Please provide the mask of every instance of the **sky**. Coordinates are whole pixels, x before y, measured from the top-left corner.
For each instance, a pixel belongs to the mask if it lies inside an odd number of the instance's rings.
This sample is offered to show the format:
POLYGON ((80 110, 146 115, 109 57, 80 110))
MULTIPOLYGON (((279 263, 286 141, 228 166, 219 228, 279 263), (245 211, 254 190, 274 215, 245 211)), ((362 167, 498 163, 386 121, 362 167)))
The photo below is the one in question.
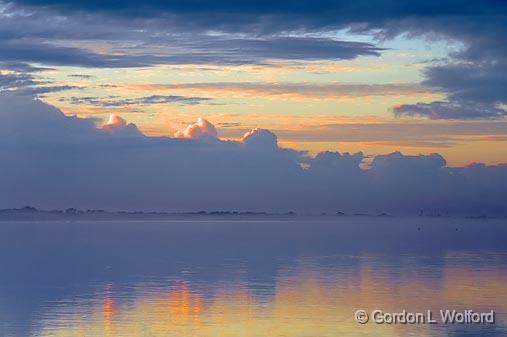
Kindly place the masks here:
MULTIPOLYGON (((492 197, 502 197, 502 181, 470 177, 474 174, 504 178, 507 159, 507 49, 502 42, 507 32, 507 6, 500 0, 475 1, 405 2, 390 0, 358 1, 202 1, 105 1, 21 0, 8 2, 0 0, 0 152, 4 158, 2 177, 7 185, 22 179, 34 182, 25 189, 12 186, 19 194, 0 195, 0 206, 39 205, 47 208, 71 205, 97 207, 91 187, 107 186, 105 175, 119 191, 124 180, 147 194, 123 202, 102 201, 105 208, 184 209, 226 207, 247 191, 254 193, 236 208, 277 209, 304 208, 305 202, 293 200, 277 204, 260 203, 256 200, 270 189, 267 180, 278 187, 282 199, 291 188, 313 192, 320 205, 306 205, 312 209, 333 209, 335 198, 347 198, 325 184, 326 179, 335 179, 338 187, 350 173, 359 175, 351 181, 361 186, 383 166, 399 192, 405 188, 398 170, 408 177, 424 176, 422 183, 464 186, 465 191, 448 193, 444 209, 465 209, 472 201, 469 194, 483 188, 489 199, 476 212, 498 210, 505 205, 492 197), (213 199, 213 189, 220 189, 227 177, 234 181, 229 196, 219 202, 213 199), (164 205, 165 192, 153 192, 164 186, 185 197, 174 205, 164 205), (131 171, 117 165, 136 167, 140 158, 153 167, 131 171), (83 186, 71 181, 72 175, 94 182, 83 186), (61 196, 74 188, 77 195, 73 202, 61 196), (184 165, 203 165, 208 169, 184 170, 184 165), (241 167, 241 158, 251 160, 252 167, 241 167), (193 204, 190 195, 198 193, 203 199, 193 204), (195 183, 187 192, 179 182, 195 183), (162 167, 177 176, 166 179, 162 167), (115 153, 99 157, 104 147, 115 153), (165 183, 146 182, 150 175, 165 183), (44 189, 63 189, 48 196, 44 189), (466 183, 454 181, 456 176, 471 180, 466 183), (20 171, 19 165, 35 165, 20 171), (58 174, 65 177, 52 185, 58 174), (267 181, 253 186, 263 176, 267 181), (269 166, 269 174, 258 172, 269 166), (41 194, 32 193, 37 185, 41 194)), ((424 197, 430 209, 438 209, 428 190, 410 200, 404 209, 415 209, 424 197)), ((383 190, 379 185, 374 192, 362 190, 348 206, 355 209, 383 190)), ((399 195, 383 208, 395 208, 399 195)), ((370 208, 382 209, 372 199, 370 208)))

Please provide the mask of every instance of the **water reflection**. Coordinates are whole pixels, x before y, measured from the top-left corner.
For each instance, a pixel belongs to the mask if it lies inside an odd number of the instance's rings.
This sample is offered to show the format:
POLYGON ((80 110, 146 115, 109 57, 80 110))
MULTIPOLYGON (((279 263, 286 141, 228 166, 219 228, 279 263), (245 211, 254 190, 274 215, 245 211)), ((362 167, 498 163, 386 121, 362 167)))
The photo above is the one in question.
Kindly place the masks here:
POLYGON ((503 221, 468 221, 448 219, 347 218, 343 219, 287 222, 276 221, 229 222, 211 221, 205 222, 97 223, 3 223, 0 227, 0 337, 138 337, 151 336, 239 337, 424 336, 507 336, 507 227, 503 221), (496 324, 485 326, 453 325, 360 325, 353 320, 356 309, 423 312, 430 310, 436 313, 441 309, 496 311, 496 324))
POLYGON ((114 305, 113 299, 111 294, 112 284, 108 283, 106 287, 106 291, 105 293, 103 306, 102 308, 104 324, 104 337, 110 337, 114 335, 113 333, 112 326, 115 310, 114 305))
MULTIPOLYGON (((232 336, 429 336, 442 335, 465 336, 472 330, 476 336, 499 336, 505 333, 507 307, 506 270, 482 264, 485 254, 455 252, 444 257, 442 267, 437 269, 415 256, 404 257, 395 264, 388 259, 368 256, 347 258, 359 264, 359 268, 331 268, 347 259, 343 257, 299 260, 297 264, 280 268, 271 290, 247 279, 209 284, 178 279, 118 286, 106 284, 103 290, 93 294, 89 305, 89 314, 82 315, 83 303, 75 304, 67 300, 40 317, 38 336, 200 336, 232 336), (477 311, 494 309, 497 313, 496 326, 477 327, 432 325, 359 325, 353 319, 353 312, 359 308, 369 311, 377 309, 393 312, 403 310, 418 312, 433 311, 437 314, 440 309, 473 310, 477 311)), ((486 256, 504 264, 507 257, 501 253, 490 253, 486 256)))

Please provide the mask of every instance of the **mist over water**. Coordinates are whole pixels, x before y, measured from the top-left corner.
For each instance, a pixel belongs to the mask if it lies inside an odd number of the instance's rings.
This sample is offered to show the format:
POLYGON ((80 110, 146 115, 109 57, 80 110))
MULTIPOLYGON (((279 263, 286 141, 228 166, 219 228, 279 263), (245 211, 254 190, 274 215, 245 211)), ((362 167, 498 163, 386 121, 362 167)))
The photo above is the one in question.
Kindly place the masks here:
POLYGON ((196 220, 191 218, 173 221, 73 222, 0 222, 0 337, 59 336, 291 336, 503 336, 507 334, 507 229, 505 220, 436 218, 324 217, 284 220, 255 219, 250 220, 196 220), (358 324, 353 318, 357 309, 397 312, 405 310, 414 312, 445 309, 484 311, 495 310, 497 323, 484 325, 414 325, 358 324))

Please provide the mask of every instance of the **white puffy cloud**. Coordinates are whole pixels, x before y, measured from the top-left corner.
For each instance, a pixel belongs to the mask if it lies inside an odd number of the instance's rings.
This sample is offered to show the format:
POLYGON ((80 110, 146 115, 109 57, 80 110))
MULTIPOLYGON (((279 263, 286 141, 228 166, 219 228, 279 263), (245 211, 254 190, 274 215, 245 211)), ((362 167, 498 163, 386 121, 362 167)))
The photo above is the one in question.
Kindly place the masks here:
POLYGON ((177 138, 200 139, 201 138, 218 138, 218 135, 215 126, 205 119, 200 117, 196 122, 187 126, 184 130, 180 130, 174 133, 174 137, 177 138))
POLYGON ((65 116, 61 111, 38 100, 12 94, 0 94, 0 208, 20 207, 28 205, 46 209, 74 207, 78 208, 183 211, 208 210, 245 210, 283 212, 290 210, 320 212, 392 212, 416 214, 421 210, 437 213, 507 215, 507 165, 490 166, 478 164, 460 168, 448 168, 443 157, 437 154, 414 156, 407 156, 398 152, 375 157, 368 169, 361 168, 363 153, 323 152, 312 158, 305 153, 278 147, 275 135, 267 130, 255 129, 247 133, 241 141, 223 141, 219 139, 212 124, 202 119, 185 129, 178 138, 145 136, 132 124, 117 116, 113 116, 103 125, 97 120, 65 116), (206 141, 210 136, 214 141, 206 141))

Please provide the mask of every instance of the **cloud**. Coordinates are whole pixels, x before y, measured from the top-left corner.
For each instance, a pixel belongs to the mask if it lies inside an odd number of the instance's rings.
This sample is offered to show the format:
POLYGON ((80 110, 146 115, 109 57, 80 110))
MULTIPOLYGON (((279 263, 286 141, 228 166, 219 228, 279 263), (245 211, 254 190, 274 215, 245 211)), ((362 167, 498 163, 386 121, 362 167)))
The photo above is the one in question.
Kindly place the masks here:
POLYGON ((470 102, 469 104, 463 104, 455 102, 433 102, 431 103, 422 103, 401 105, 394 108, 394 112, 396 116, 419 116, 426 117, 430 119, 497 119, 507 116, 507 111, 492 105, 491 104, 477 103, 470 102))
MULTIPOLYGON (((460 118, 494 118, 504 114, 506 99, 507 49, 500 42, 507 33, 505 5, 498 1, 447 1, 437 4, 419 0, 404 4, 388 0, 358 1, 351 4, 340 1, 319 2, 303 0, 296 5, 290 0, 272 3, 249 1, 216 1, 212 3, 197 0, 180 3, 154 1, 96 2, 23 0, 2 4, 0 27, 0 62, 27 62, 58 66, 104 67, 139 67, 163 64, 213 64, 217 65, 266 64, 275 61, 312 61, 353 59, 362 56, 379 56, 384 50, 372 42, 339 40, 337 31, 347 31, 369 36, 371 41, 375 41, 375 37, 388 38, 403 34, 410 37, 436 38, 461 42, 463 49, 450 54, 445 63, 431 63, 423 70, 425 90, 447 94, 446 105, 436 101, 431 110, 439 111, 432 116, 460 118)), ((304 95, 300 97, 331 98, 353 89, 339 88, 255 88, 249 87, 246 92, 261 91, 270 95, 304 95)), ((420 111, 422 106, 416 104, 409 110, 420 111)), ((192 104, 189 100, 180 104, 192 104)))
MULTIPOLYGON (((185 29, 192 20, 185 19, 181 21, 174 16, 146 17, 131 20, 125 17, 117 17, 101 11, 88 13, 69 11, 65 13, 55 10, 55 6, 27 7, 22 4, 9 3, 0 14, 0 39, 2 46, 0 53, 0 61, 18 61, 60 66, 105 67, 113 68, 124 67, 140 67, 161 64, 265 64, 275 60, 331 60, 352 59, 362 55, 377 56, 384 50, 368 42, 347 41, 325 36, 310 36, 306 34, 257 34, 253 32, 238 34, 238 30, 223 31, 217 34, 210 31, 210 27, 196 26, 191 29, 185 29)), ((215 26, 213 31, 219 28, 215 26)))
POLYGON ((127 121, 118 115, 114 114, 110 114, 109 118, 106 122, 102 124, 101 129, 104 130, 113 135, 125 137, 132 136, 138 137, 142 136, 142 134, 135 125, 131 123, 127 123, 127 121))
POLYGON ((107 122, 103 124, 102 128, 105 129, 109 129, 122 128, 126 126, 127 124, 126 120, 115 114, 111 114, 108 121, 107 122))
POLYGON ((396 83, 374 84, 360 84, 333 82, 323 82, 319 83, 303 82, 215 82, 211 83, 144 84, 127 84, 123 86, 129 89, 149 91, 158 90, 189 90, 200 95, 211 95, 214 97, 228 97, 232 96, 237 97, 277 97, 297 99, 334 99, 351 96, 359 97, 378 96, 398 96, 420 94, 432 94, 431 90, 416 83, 396 83))
MULTIPOLYGON (((423 114, 428 116, 428 110, 436 111, 432 116, 452 116, 457 119, 468 119, 472 118, 493 119, 506 115, 507 94, 507 47, 499 42, 507 33, 506 8, 497 8, 500 2, 485 2, 484 9, 471 16, 460 15, 436 16, 408 18, 401 21, 384 26, 384 32, 386 36, 393 36, 409 32, 410 36, 421 36, 432 39, 437 38, 446 41, 460 42, 461 48, 450 52, 448 57, 443 60, 430 63, 423 71, 424 80, 422 84, 433 90, 446 94, 448 102, 436 102, 428 107, 421 104, 406 106, 407 110, 416 111, 424 110, 423 114)), ((460 9, 451 7, 454 12, 460 9)), ((476 6, 474 1, 471 7, 476 6)))
POLYGON ((27 42, 23 42, 4 40, 0 52, 0 61, 4 61, 8 62, 19 61, 30 63, 39 63, 54 66, 74 66, 104 68, 114 68, 137 67, 147 66, 155 64, 168 63, 174 62, 172 57, 162 57, 148 54, 140 55, 118 55, 103 53, 99 53, 89 49, 66 46, 58 46, 52 43, 35 41, 27 42))
POLYGON ((237 38, 225 36, 225 39, 207 38, 202 48, 216 49, 226 51, 231 59, 243 57, 246 60, 251 60, 244 63, 256 63, 271 60, 322 60, 326 59, 330 60, 353 59, 361 55, 374 56, 379 56, 383 49, 376 46, 370 43, 349 41, 342 41, 329 38, 301 37, 274 37, 252 38, 237 38))
POLYGON ((241 125, 241 123, 237 122, 220 122, 222 123, 218 123, 217 125, 222 128, 233 128, 240 127, 241 125))
POLYGON ((84 88, 76 86, 68 85, 44 85, 36 84, 38 85, 27 87, 23 87, 16 89, 17 92, 24 95, 40 95, 42 98, 44 94, 63 91, 70 90, 80 90, 84 88))
POLYGON ((74 96, 69 98, 61 98, 60 101, 66 101, 76 105, 90 105, 104 107, 118 107, 134 105, 172 104, 183 105, 197 105, 209 100, 211 98, 173 95, 152 95, 142 97, 125 99, 117 96, 98 97, 88 96, 84 96, 78 97, 74 96))
POLYGON ((1 62, 0 63, 0 69, 5 69, 18 73, 36 73, 49 70, 55 70, 52 68, 36 66, 24 62, 10 61, 3 61, 1 62))
POLYGON ((48 209, 74 207, 78 208, 181 211, 200 210, 255 210, 282 212, 290 210, 318 212, 391 212, 417 214, 420 210, 461 215, 506 215, 507 203, 507 165, 491 166, 480 164, 456 168, 448 168, 444 158, 438 154, 411 156, 395 153, 374 157, 368 169, 362 168, 363 154, 323 152, 313 157, 304 152, 281 148, 277 143, 275 134, 267 130, 255 129, 245 135, 242 141, 221 140, 213 125, 202 118, 176 135, 184 138, 154 137, 123 132, 136 127, 114 114, 108 121, 67 116, 57 109, 36 99, 4 92, 0 96, 0 176, 0 208, 30 205, 48 209))
POLYGON ((370 22, 377 25, 389 20, 394 20, 417 16, 435 16, 439 17, 448 15, 465 16, 505 13, 505 9, 499 1, 468 1, 465 5, 462 1, 453 0, 442 3, 429 3, 423 0, 412 1, 408 4, 401 5, 397 2, 388 0, 362 0, 351 3, 344 1, 322 1, 300 0, 296 4, 292 1, 288 0, 273 2, 264 1, 260 3, 254 0, 238 1, 221 0, 212 2, 199 0, 193 0, 182 2, 168 2, 153 0, 140 2, 135 0, 125 1, 119 4, 112 0, 104 1, 89 1, 85 2, 62 0, 18 0, 17 3, 45 8, 56 8, 62 13, 67 13, 82 10, 92 13, 104 13, 121 17, 165 17, 174 22, 180 24, 186 29, 216 29, 220 30, 231 29, 242 31, 248 28, 258 32, 270 33, 283 29, 321 29, 329 26, 334 27, 353 22, 370 22))
POLYGON ((20 62, 0 62, 0 92, 5 91, 13 91, 28 96, 74 89, 80 89, 80 87, 68 85, 52 85, 49 83, 41 80, 37 78, 36 74, 42 71, 49 70, 48 68, 36 67, 20 62))
POLYGON ((420 172, 424 171, 431 172, 435 172, 446 166, 446 161, 441 155, 437 154, 410 156, 405 156, 399 152, 395 152, 388 155, 379 155, 375 157, 371 166, 373 171, 377 174, 398 176, 400 174, 409 175, 410 172, 416 169, 420 172))
POLYGON ((100 133, 96 126, 96 120, 92 119, 83 119, 72 116, 66 116, 58 109, 30 96, 22 95, 17 92, 4 92, 0 94, 0 131, 0 140, 9 146, 1 148, 4 150, 10 150, 9 145, 14 148, 42 144, 63 144, 67 142, 70 144, 75 144, 85 140, 88 141, 94 137, 98 136, 100 133))
POLYGON ((458 63, 439 66, 432 66, 425 70, 425 85, 446 92, 450 100, 457 101, 470 101, 482 103, 498 103, 507 102, 505 91, 507 88, 507 81, 505 77, 507 74, 507 49, 500 51, 495 51, 484 57, 489 59, 482 59, 481 55, 478 60, 472 60, 475 58, 470 55, 470 50, 463 51, 455 56, 460 60, 466 60, 466 63, 458 63))
MULTIPOLYGON (((291 125, 281 126, 275 129, 271 129, 279 138, 289 142, 299 142, 307 144, 313 142, 329 143, 333 142, 346 143, 350 142, 382 144, 389 144, 399 146, 443 148, 464 141, 485 140, 492 140, 503 141, 507 132, 507 122, 502 120, 475 120, 471 121, 434 119, 427 121, 414 121, 406 120, 400 121, 376 120, 360 123, 349 120, 334 122, 325 116, 321 120, 320 116, 314 116, 311 121, 305 120, 298 123, 306 125, 302 127, 295 127, 291 125)), ((240 126, 236 128, 220 128, 221 135, 228 138, 241 138, 246 131, 244 127, 240 126)))
MULTIPOLYGON (((507 116, 507 111, 503 105, 507 104, 507 49, 499 50, 495 47, 496 41, 491 41, 491 45, 483 45, 484 51, 477 55, 474 50, 477 44, 482 45, 483 41, 477 41, 481 37, 473 37, 469 42, 470 46, 461 52, 455 55, 457 62, 441 66, 432 66, 425 70, 426 78, 423 83, 427 86, 447 94, 449 102, 434 102, 431 108, 437 116, 465 119, 475 118, 494 119, 507 116)), ((507 34, 507 27, 497 32, 490 32, 486 40, 492 38, 496 39, 507 34)), ((419 104, 414 107, 408 107, 412 110, 419 111, 424 108, 419 104)))
POLYGON ((33 76, 29 75, 29 74, 9 72, 1 73, 0 71, 0 90, 13 89, 34 85, 34 81, 33 76))
POLYGON ((68 77, 81 79, 88 80, 94 77, 95 76, 84 74, 72 74, 68 75, 68 77))
POLYGON ((198 118, 196 122, 187 126, 184 130, 181 130, 174 133, 174 137, 177 138, 197 139, 204 138, 210 138, 214 139, 218 137, 218 135, 215 126, 208 121, 202 118, 198 118))
MULTIPOLYGON (((459 54, 459 69, 471 66, 465 61, 472 60, 476 66, 484 64, 483 71, 490 67, 483 63, 488 54, 505 55, 498 38, 505 35, 505 8, 500 1, 467 1, 466 6, 460 1, 447 1, 441 4, 430 4, 422 0, 404 4, 389 0, 359 1, 352 4, 341 1, 299 1, 296 6, 291 0, 274 3, 250 1, 216 1, 212 4, 198 0, 181 3, 153 1, 125 1, 120 4, 110 2, 47 1, 23 0, 1 4, 0 37, 3 47, 0 53, 0 59, 60 65, 78 65, 88 67, 132 67, 159 64, 225 64, 266 63, 272 60, 329 60, 352 59, 362 55, 379 56, 383 49, 370 42, 337 40, 337 30, 347 30, 371 35, 391 37, 398 34, 408 33, 412 35, 436 34, 458 40, 468 46, 465 53, 459 54), (75 41, 82 41, 77 48, 75 41)), ((470 79, 481 72, 474 71, 470 79)), ((466 85, 474 85, 471 80, 466 85)))
POLYGON ((275 60, 334 60, 353 59, 362 55, 379 56, 382 50, 369 43, 342 41, 332 39, 291 37, 277 38, 236 38, 232 36, 213 37, 205 35, 189 36, 183 34, 173 42, 181 45, 180 50, 160 47, 157 53, 149 53, 149 46, 144 46, 132 54, 132 48, 120 48, 121 54, 115 53, 98 52, 89 49, 66 46, 59 46, 46 42, 19 42, 5 41, 0 52, 0 61, 13 61, 34 62, 48 65, 116 68, 143 67, 161 64, 259 64, 275 60))
POLYGON ((241 141, 245 146, 249 148, 269 150, 277 149, 278 147, 277 138, 275 134, 268 130, 263 129, 259 128, 254 128, 254 129, 244 134, 241 141))
POLYGON ((318 176, 319 174, 331 175, 337 172, 345 172, 354 176, 359 177, 362 171, 357 169, 365 158, 365 156, 360 152, 354 154, 325 151, 318 154, 309 161, 312 173, 318 176))

